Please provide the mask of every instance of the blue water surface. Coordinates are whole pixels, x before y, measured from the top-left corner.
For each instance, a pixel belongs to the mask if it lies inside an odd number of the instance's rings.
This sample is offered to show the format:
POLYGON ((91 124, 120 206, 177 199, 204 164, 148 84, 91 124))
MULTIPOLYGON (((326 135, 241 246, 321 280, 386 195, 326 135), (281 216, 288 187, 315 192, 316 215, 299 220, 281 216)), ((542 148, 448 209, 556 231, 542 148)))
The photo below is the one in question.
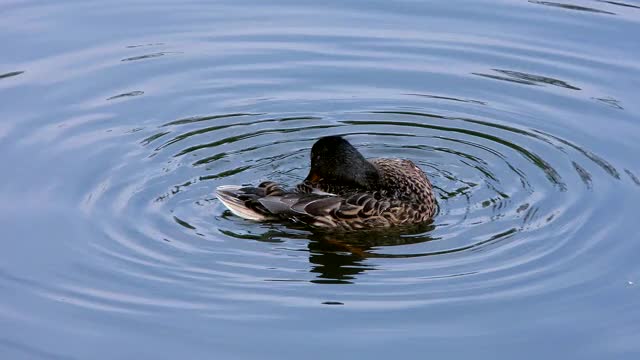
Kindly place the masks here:
POLYGON ((0 3, 0 325, 0 359, 405 359, 640 359, 640 160, 640 2, 634 0, 321 1, 148 1, 5 0, 0 3), (435 186, 440 208, 434 223, 414 231, 367 234, 326 234, 285 223, 253 223, 230 214, 212 193, 219 184, 254 184, 267 179, 293 186, 307 175, 309 149, 318 136, 343 135, 369 157, 410 158, 426 172, 435 186))

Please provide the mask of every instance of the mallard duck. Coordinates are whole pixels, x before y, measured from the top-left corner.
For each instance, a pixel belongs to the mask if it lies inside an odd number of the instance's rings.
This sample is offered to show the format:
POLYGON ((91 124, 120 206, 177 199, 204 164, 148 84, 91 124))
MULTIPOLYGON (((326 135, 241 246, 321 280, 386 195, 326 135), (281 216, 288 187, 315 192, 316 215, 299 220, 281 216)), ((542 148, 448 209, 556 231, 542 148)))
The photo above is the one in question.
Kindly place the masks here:
POLYGON ((255 221, 284 220, 307 224, 319 228, 342 230, 351 230, 381 228, 402 225, 414 225, 430 221, 435 214, 437 204, 431 184, 424 172, 410 160, 383 158, 366 160, 359 151, 341 136, 329 136, 318 139, 311 149, 311 166, 308 176, 292 190, 287 190, 275 182, 267 181, 260 184, 256 187, 228 185, 220 186, 216 189, 217 198, 235 215, 255 221))

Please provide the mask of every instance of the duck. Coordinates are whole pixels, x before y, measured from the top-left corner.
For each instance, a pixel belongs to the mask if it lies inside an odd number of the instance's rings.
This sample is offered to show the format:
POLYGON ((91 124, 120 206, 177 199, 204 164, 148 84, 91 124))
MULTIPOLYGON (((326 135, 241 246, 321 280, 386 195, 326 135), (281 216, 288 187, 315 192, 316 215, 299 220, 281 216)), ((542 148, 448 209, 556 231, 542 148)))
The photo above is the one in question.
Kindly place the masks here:
POLYGON ((437 203, 433 188, 427 176, 415 163, 408 159, 386 158, 367 159, 349 142, 341 136, 327 136, 318 139, 310 150, 310 171, 303 181, 290 190, 273 181, 265 181, 256 186, 223 185, 216 188, 216 196, 234 215, 253 221, 286 221, 304 224, 316 228, 331 230, 345 230, 378 229, 431 222, 437 211, 437 203))

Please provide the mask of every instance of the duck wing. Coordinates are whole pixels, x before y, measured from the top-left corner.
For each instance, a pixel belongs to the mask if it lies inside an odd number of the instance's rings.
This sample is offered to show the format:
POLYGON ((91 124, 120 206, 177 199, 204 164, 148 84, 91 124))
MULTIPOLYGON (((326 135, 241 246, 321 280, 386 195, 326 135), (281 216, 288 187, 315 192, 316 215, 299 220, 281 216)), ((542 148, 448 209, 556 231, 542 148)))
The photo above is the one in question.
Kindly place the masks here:
POLYGON ((274 182, 264 182, 257 187, 226 185, 216 188, 216 196, 232 213, 246 219, 257 221, 284 219, 312 224, 314 218, 331 216, 331 213, 340 208, 343 198, 332 194, 322 193, 308 193, 288 192, 274 182))
POLYGON ((223 186, 217 188, 217 196, 234 214, 247 219, 259 221, 284 219, 295 222, 303 223, 316 227, 349 230, 377 227, 383 227, 411 223, 420 214, 399 200, 383 196, 385 194, 359 192, 340 196, 326 193, 311 193, 289 192, 284 190, 278 185, 274 183, 263 183, 257 187, 223 186))

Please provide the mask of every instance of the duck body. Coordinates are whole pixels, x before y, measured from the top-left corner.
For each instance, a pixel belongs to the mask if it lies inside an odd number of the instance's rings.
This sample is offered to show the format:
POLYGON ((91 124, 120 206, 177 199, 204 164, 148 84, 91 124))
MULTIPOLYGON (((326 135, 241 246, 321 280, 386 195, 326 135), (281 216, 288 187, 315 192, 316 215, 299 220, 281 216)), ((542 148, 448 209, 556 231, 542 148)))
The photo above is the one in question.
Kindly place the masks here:
POLYGON ((413 225, 431 221, 436 211, 437 205, 431 183, 422 170, 409 160, 383 158, 366 160, 347 140, 337 136, 330 136, 319 139, 311 149, 311 169, 306 179, 291 190, 287 190, 277 183, 266 181, 255 187, 248 187, 228 185, 218 187, 215 192, 220 201, 235 214, 244 218, 259 221, 285 220, 307 224, 313 227, 340 230, 352 230, 382 228, 404 225, 413 225))

